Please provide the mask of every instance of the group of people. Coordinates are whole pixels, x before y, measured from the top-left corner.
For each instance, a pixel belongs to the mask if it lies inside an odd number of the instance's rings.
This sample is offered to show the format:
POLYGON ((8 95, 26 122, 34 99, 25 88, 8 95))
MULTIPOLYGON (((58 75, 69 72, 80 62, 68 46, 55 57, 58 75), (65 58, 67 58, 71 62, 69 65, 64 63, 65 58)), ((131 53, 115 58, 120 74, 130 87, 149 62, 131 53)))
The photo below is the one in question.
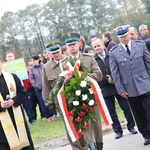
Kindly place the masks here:
MULTIPOLYGON (((27 150, 34 150, 34 148, 28 127, 23 113, 22 102, 31 123, 36 123, 36 115, 31 116, 29 109, 27 101, 30 102, 29 97, 29 90, 28 83, 33 87, 38 100, 42 115, 50 122, 55 119, 54 114, 59 113, 65 123, 65 121, 58 103, 57 98, 50 99, 49 95, 55 85, 59 75, 63 71, 67 61, 75 58, 83 63, 85 68, 88 70, 88 76, 97 81, 101 90, 107 107, 113 122, 112 127, 116 134, 114 138, 118 139, 123 136, 123 131, 116 112, 115 101, 117 100, 122 110, 127 121, 127 128, 133 135, 138 133, 135 128, 135 121, 139 132, 143 135, 144 141, 144 145, 150 145, 150 124, 149 126, 150 118, 150 54, 148 50, 149 38, 146 25, 141 25, 139 29, 141 36, 138 41, 138 36, 136 28, 126 25, 115 28, 116 33, 120 43, 116 44, 111 38, 110 33, 107 32, 102 35, 102 39, 95 37, 91 40, 91 46, 87 46, 83 37, 82 37, 77 33, 73 33, 65 34, 62 38, 66 46, 60 47, 61 43, 58 41, 47 44, 43 55, 46 59, 44 63, 41 55, 35 55, 31 56, 31 61, 27 61, 26 64, 29 77, 24 83, 24 89, 19 78, 15 75, 2 71, 2 59, 0 59, 0 103, 0 133, 1 137, 0 144, 0 150, 7 150, 11 149, 20 150, 18 149, 27 150), (9 134, 8 129, 14 137, 16 142, 14 143, 9 134), (14 88, 10 87, 10 83, 14 85, 14 88), (19 126, 21 126, 21 132, 20 130, 19 126)), ((89 120, 89 127, 83 135, 80 135, 78 140, 72 141, 70 133, 67 129, 67 126, 64 122, 69 142, 73 150, 87 150, 88 148, 91 150, 103 150, 103 141, 102 124, 100 118, 100 112, 97 106, 95 106, 95 112, 98 117, 98 121, 89 120)), ((9 56, 10 59, 14 56, 9 56)))
MULTIPOLYGON (((21 81, 26 92, 26 96, 24 101, 23 102, 23 108, 24 108, 28 118, 29 123, 32 124, 36 124, 37 117, 37 113, 36 109, 37 105, 39 106, 40 116, 41 114, 41 119, 47 118, 47 121, 50 122, 50 118, 52 113, 46 108, 43 100, 40 95, 41 94, 37 94, 37 89, 34 84, 35 80, 39 80, 40 81, 36 81, 40 84, 39 82, 41 82, 41 74, 39 74, 39 72, 42 72, 42 69, 40 64, 42 60, 39 55, 33 55, 30 59, 25 62, 26 69, 28 77, 28 78, 21 81), (37 70, 37 69, 39 70, 38 75, 39 75, 37 78, 33 77, 33 70, 37 70), (34 61, 32 60, 35 58, 39 59, 39 63, 34 63, 34 61), (30 78, 30 73, 32 74, 30 78), (34 66, 38 66, 34 68, 34 66), (33 59, 32 58, 33 56, 33 59)), ((6 61, 12 63, 13 63, 13 60, 15 60, 15 54, 11 51, 7 51, 6 56, 6 61)), ((43 89, 40 87, 39 87, 39 88, 43 89)))
MULTIPOLYGON (((148 115, 149 106, 148 104, 144 104, 143 95, 147 95, 148 91, 141 86, 139 85, 143 91, 141 95, 140 91, 137 95, 129 95, 126 88, 129 88, 129 92, 134 94, 134 89, 138 90, 137 89, 137 83, 135 83, 134 79, 129 81, 129 76, 133 77, 132 73, 126 74, 131 71, 136 69, 133 67, 139 68, 141 66, 136 63, 132 63, 128 66, 126 71, 122 68, 116 70, 116 68, 121 66, 126 68, 126 62, 130 60, 130 63, 134 58, 139 62, 138 57, 134 57, 134 53, 131 52, 131 57, 129 53, 125 54, 130 56, 127 58, 132 57, 128 60, 123 54, 119 53, 119 54, 124 56, 122 62, 119 55, 118 59, 120 60, 116 66, 112 67, 112 57, 110 57, 110 53, 116 53, 113 55, 117 55, 115 50, 118 46, 111 38, 110 33, 103 33, 103 40, 99 38, 95 37, 93 38, 91 43, 92 47, 91 50, 93 51, 92 54, 97 62, 96 67, 98 66, 101 72, 102 72, 103 78, 99 80, 95 80, 99 83, 100 88, 102 89, 102 93, 105 101, 113 122, 112 126, 114 131, 116 134, 115 138, 118 139, 122 137, 123 133, 115 108, 115 100, 117 100, 120 106, 124 113, 125 117, 127 121, 127 127, 129 131, 133 134, 137 134, 138 133, 135 127, 135 121, 139 132, 143 135, 144 139, 144 145, 150 144, 149 129, 149 113, 148 115), (120 94, 121 86, 126 90, 121 93, 120 94), (122 72, 120 71, 124 71, 123 76, 116 74, 122 72), (126 87, 129 83, 135 85, 126 87), (133 101, 134 97, 138 101, 133 101), (131 69, 132 65, 137 65, 132 67, 131 69), (124 82, 124 76, 126 77, 124 82), (120 80, 118 81, 119 76, 120 80)), ((60 71, 59 65, 56 66, 56 62, 54 55, 61 55, 60 49, 61 51, 60 44, 59 47, 56 43, 52 43, 47 46, 48 50, 52 53, 52 60, 55 65, 50 69, 49 67, 51 63, 45 65, 43 71, 43 79, 44 83, 43 88, 44 86, 43 94, 47 93, 47 97, 52 88, 51 86, 53 81, 56 80, 60 71), (56 73, 52 73, 52 69, 54 72, 56 73), (57 66, 57 69, 54 68, 57 66)), ((74 33, 71 33, 64 36, 63 38, 65 42, 71 57, 77 56, 77 58, 83 60, 81 61, 86 61, 86 59, 80 58, 80 54, 85 55, 80 47, 80 37, 74 33)), ((130 31, 133 27, 126 26, 122 26, 115 29, 120 42, 121 47, 119 47, 117 51, 121 52, 122 51, 126 51, 125 43, 131 42, 132 37, 130 31), (126 39, 128 36, 128 40, 126 39)), ((89 134, 87 132, 83 140, 87 142, 86 145, 81 137, 78 142, 72 143, 68 134, 68 138, 73 149, 86 149, 85 145, 92 149, 102 149, 103 145, 102 138, 99 142, 95 139, 92 141, 88 141, 85 137, 89 134), (100 142, 102 144, 96 144, 100 142)), ((56 101, 50 100, 45 97, 46 101, 45 102, 46 106, 50 105, 51 107, 56 101)), ((138 43, 142 43, 142 45, 145 46, 145 43, 141 41, 135 41, 138 43)), ((57 62, 59 64, 60 60, 64 61, 66 59, 62 58, 57 62)), ((140 31, 142 31, 142 27, 146 27, 143 24, 141 28, 140 26, 140 31)), ((97 134, 93 133, 93 137, 97 137, 97 134)), ((131 44, 128 49, 132 50, 131 44)), ((90 72, 93 70, 86 67, 90 72)), ((143 58, 142 60, 145 65, 144 58, 143 58)), ((88 62, 84 62, 85 66, 88 62)), ((148 50, 144 46, 144 49, 148 50)), ((146 66, 145 69, 149 69, 146 66)), ((147 74, 147 79, 149 76, 147 74)), ((91 75, 89 72, 89 76, 91 75)), ((144 77, 140 76, 144 79, 144 77)), ((96 130, 98 131, 98 127, 96 130)), ((132 46, 135 47, 135 45, 132 46)), ((139 72, 142 73, 142 71, 139 72)))
POLYGON ((107 106, 113 121, 112 125, 113 129, 116 134, 115 139, 122 137, 122 131, 115 109, 115 104, 114 102, 116 98, 121 108, 124 112, 125 117, 127 121, 127 128, 131 133, 136 134, 137 132, 134 127, 135 125, 131 112, 132 111, 138 129, 144 138, 144 145, 150 145, 150 127, 149 122, 150 116, 149 112, 150 108, 150 98, 149 94, 150 90, 149 83, 149 72, 150 58, 149 60, 150 54, 149 45, 150 41, 149 36, 148 29, 147 25, 142 24, 139 28, 139 31, 141 35, 138 39, 138 33, 135 27, 131 27, 128 25, 118 27, 114 29, 120 42, 118 45, 111 39, 110 33, 107 32, 103 34, 103 42, 100 38, 95 39, 92 43, 95 53, 94 57, 102 71, 103 75, 103 80, 99 83, 107 106))

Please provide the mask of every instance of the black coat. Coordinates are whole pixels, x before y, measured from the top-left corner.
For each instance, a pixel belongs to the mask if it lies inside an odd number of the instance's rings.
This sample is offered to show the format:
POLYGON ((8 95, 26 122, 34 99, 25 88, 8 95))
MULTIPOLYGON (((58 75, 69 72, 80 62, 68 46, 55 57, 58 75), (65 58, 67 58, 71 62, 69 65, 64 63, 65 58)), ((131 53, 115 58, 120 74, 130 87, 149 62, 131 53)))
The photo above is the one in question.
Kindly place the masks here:
POLYGON ((103 74, 103 78, 101 82, 98 82, 99 85, 102 91, 103 97, 105 97, 117 94, 117 92, 114 84, 109 84, 108 81, 108 77, 105 75, 111 75, 109 63, 109 53, 106 49, 105 52, 106 53, 105 60, 105 65, 102 59, 96 54, 94 56, 95 59, 98 64, 98 65, 100 68, 103 74))
MULTIPOLYGON (((30 134, 27 123, 25 119, 24 112, 23 114, 23 109, 21 105, 24 99, 25 99, 26 93, 24 90, 23 86, 22 85, 19 78, 16 76, 18 75, 12 74, 14 78, 16 84, 16 88, 17 92, 16 96, 12 98, 15 102, 14 106, 17 107, 21 107, 21 108, 23 115, 25 123, 25 126, 27 133, 30 144, 31 145, 23 149, 27 150, 30 149, 30 150, 34 150, 33 144, 30 134)), ((9 93, 8 88, 7 86, 3 75, 0 75, 0 91, 4 100, 6 99, 6 95, 10 94, 9 93)), ((2 143, 8 143, 1 124, 0 122, 0 146, 1 144, 2 143)), ((14 115, 12 109, 12 107, 10 107, 9 109, 8 107, 8 112, 12 121, 12 123, 14 124, 15 130, 16 128, 16 124, 14 119, 14 115)), ((3 110, 0 106, 0 112, 1 114, 3 110)))
POLYGON ((146 46, 149 52, 150 52, 150 41, 145 41, 146 46))
POLYGON ((111 38, 109 41, 105 43, 105 47, 106 47, 108 51, 116 45, 116 44, 111 38))

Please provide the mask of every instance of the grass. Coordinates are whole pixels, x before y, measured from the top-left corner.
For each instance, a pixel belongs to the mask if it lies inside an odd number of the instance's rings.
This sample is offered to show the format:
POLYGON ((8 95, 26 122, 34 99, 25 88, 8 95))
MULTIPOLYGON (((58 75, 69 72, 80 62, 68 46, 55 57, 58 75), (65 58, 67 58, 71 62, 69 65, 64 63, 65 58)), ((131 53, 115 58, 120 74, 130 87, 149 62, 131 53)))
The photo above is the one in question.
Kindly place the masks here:
MULTIPOLYGON (((30 123, 29 126, 32 138, 34 143, 36 143, 52 138, 60 136, 67 134, 66 133, 63 121, 62 121, 61 117, 56 117, 56 119, 52 122, 48 123, 46 120, 42 120, 40 119, 40 115, 38 110, 37 108, 37 113, 39 117, 37 119, 37 123, 32 125, 30 123)), ((117 102, 116 101, 116 105, 117 113, 119 117, 120 122, 124 122, 125 119, 122 111, 117 102)), ((103 120, 102 121, 103 123, 103 120)))
POLYGON ((66 133, 65 130, 63 122, 61 118, 62 117, 58 117, 54 120, 56 121, 50 122, 50 123, 45 120, 39 119, 37 119, 37 123, 32 125, 30 123, 29 126, 32 138, 34 143, 41 142, 41 141, 49 139, 55 137, 63 135, 66 133))

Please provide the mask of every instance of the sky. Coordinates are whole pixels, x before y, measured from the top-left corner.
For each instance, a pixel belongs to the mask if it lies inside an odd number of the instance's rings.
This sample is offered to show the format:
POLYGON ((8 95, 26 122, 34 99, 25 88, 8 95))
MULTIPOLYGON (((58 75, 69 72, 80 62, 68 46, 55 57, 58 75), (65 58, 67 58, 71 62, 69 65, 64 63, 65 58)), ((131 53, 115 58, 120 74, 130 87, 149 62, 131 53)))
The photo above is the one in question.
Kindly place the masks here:
POLYGON ((48 2, 50 0, 1 0, 0 9, 0 17, 3 15, 5 11, 9 11, 16 12, 21 9, 25 9, 26 7, 26 6, 34 4, 43 4, 48 2))

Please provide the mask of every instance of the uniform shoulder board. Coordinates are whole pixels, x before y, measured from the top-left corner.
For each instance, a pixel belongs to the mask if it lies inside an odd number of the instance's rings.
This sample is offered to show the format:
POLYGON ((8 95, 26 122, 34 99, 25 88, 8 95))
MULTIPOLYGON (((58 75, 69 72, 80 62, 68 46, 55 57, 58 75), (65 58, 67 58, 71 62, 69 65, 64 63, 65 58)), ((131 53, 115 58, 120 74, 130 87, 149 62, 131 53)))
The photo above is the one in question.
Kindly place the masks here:
POLYGON ((65 58, 65 55, 62 55, 62 59, 61 62, 62 62, 66 61, 68 57, 66 56, 65 58))
POLYGON ((118 47, 118 45, 116 45, 109 50, 112 51, 118 47))
POLYGON ((87 53, 82 53, 83 56, 87 56, 91 57, 93 56, 87 53))
POLYGON ((142 40, 135 40, 135 42, 144 43, 144 41, 142 40))

